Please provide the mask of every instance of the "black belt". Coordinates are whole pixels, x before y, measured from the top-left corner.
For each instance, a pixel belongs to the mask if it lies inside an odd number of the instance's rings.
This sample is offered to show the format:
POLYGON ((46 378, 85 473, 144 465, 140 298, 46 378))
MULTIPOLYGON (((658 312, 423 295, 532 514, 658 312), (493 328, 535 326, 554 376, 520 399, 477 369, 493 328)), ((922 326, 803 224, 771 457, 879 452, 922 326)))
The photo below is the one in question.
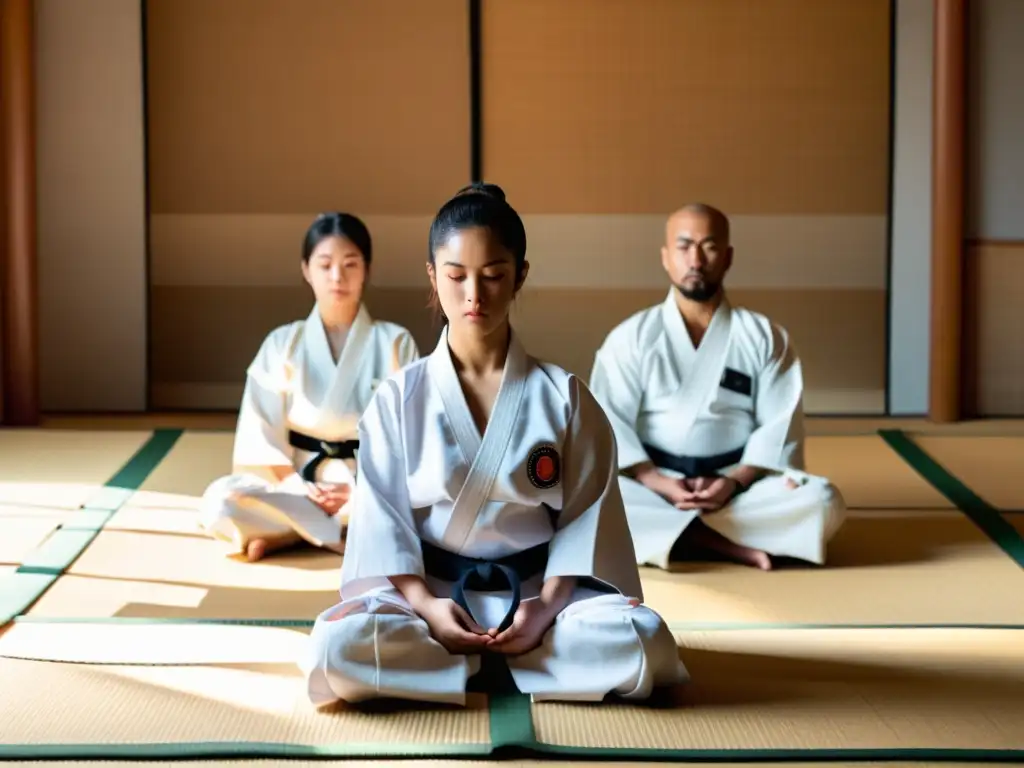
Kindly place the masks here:
POLYGON ((742 458, 745 448, 741 447, 728 452, 711 456, 698 457, 690 456, 678 456, 661 450, 645 444, 643 447, 651 460, 658 468, 673 470, 687 477, 705 477, 717 475, 719 470, 737 464, 742 458))
POLYGON ((425 573, 435 578, 454 583, 451 594, 452 600, 472 616, 464 594, 466 589, 482 592, 512 590, 512 601, 510 607, 497 629, 502 632, 511 625, 520 603, 521 583, 543 572, 547 564, 549 544, 545 543, 504 557, 491 560, 476 559, 457 554, 421 540, 425 573))
POLYGON ((359 446, 359 440, 335 441, 322 440, 291 430, 289 434, 289 443, 292 447, 316 454, 300 469, 300 475, 308 482, 316 482, 316 474, 320 464, 329 459, 354 459, 359 446))

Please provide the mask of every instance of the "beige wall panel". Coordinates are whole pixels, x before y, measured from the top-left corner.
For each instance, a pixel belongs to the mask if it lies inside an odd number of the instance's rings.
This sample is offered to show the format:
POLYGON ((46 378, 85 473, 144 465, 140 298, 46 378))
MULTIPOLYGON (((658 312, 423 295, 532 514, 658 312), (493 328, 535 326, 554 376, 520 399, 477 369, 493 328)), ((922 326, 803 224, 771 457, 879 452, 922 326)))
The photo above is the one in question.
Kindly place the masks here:
POLYGON ((1017 243, 976 245, 968 253, 976 283, 975 294, 968 303, 973 309, 974 334, 964 339, 976 362, 974 389, 976 393, 978 411, 980 416, 1024 416, 1024 335, 1021 330, 1024 326, 1024 242, 1017 243))
POLYGON ((377 214, 430 214, 469 178, 468 29, 466 0, 148 0, 148 111, 151 207, 152 213, 292 213, 336 208, 377 214))
POLYGON ((987 240, 1019 240, 1024 238, 1024 186, 1020 183, 1024 174, 1024 100, 1021 96, 1024 65, 1024 3, 1020 0, 973 0, 970 5, 970 38, 968 44, 968 119, 967 142, 968 170, 967 229, 970 236, 987 240))
MULTIPOLYGON (((151 301, 151 341, 153 354, 152 373, 154 385, 169 382, 232 382, 244 379, 245 371, 266 335, 277 326, 308 316, 314 303, 311 290, 303 285, 290 288, 253 287, 153 287, 151 301)), ((436 338, 427 306, 428 292, 424 288, 411 290, 369 290, 365 301, 372 315, 404 326, 414 333, 418 344, 431 348, 436 338)))
POLYGON ((504 186, 526 213, 662 213, 696 197, 737 214, 885 214, 889 171, 889 0, 487 0, 483 10, 483 144, 485 177, 504 186))
MULTIPOLYGON (((301 244, 315 214, 256 215, 237 214, 215 215, 155 215, 150 218, 151 284, 159 286, 200 286, 275 287, 301 286, 301 244)), ((373 262, 371 268, 371 282, 378 285, 416 286, 425 284, 429 229, 433 215, 407 216, 361 215, 371 234, 373 242, 373 262)))
MULTIPOLYGON (((757 289, 886 289, 886 217, 878 216, 739 216, 732 221, 736 259, 728 280, 729 287, 757 289)), ((155 215, 151 219, 152 284, 164 286, 300 286, 299 261, 300 241, 314 214, 286 215, 155 215)), ((660 263, 660 248, 665 239, 663 215, 543 215, 525 215, 531 287, 573 289, 597 288, 660 289, 667 280, 660 263)), ((373 216, 364 217, 374 239, 373 284, 381 287, 414 288, 426 285, 425 265, 431 216, 373 216)))
POLYGON ((146 408, 146 231, 141 8, 138 0, 35 0, 35 8, 40 379, 40 398, 43 411, 138 411, 146 408))
MULTIPOLYGON (((266 333, 277 325, 307 315, 312 302, 307 289, 243 287, 154 287, 152 302, 154 363, 153 404, 166 408, 236 408, 244 371, 266 333)), ((804 359, 808 412, 881 413, 884 409, 885 291, 740 291, 732 291, 733 301, 764 312, 789 329, 804 359)), ((514 322, 531 353, 587 378, 595 351, 612 327, 634 312, 663 300, 666 289, 632 290, 576 290, 527 288, 517 301, 514 322)), ((426 305, 427 289, 373 289, 366 300, 374 316, 404 325, 413 333, 424 354, 436 343, 438 326, 426 305)))

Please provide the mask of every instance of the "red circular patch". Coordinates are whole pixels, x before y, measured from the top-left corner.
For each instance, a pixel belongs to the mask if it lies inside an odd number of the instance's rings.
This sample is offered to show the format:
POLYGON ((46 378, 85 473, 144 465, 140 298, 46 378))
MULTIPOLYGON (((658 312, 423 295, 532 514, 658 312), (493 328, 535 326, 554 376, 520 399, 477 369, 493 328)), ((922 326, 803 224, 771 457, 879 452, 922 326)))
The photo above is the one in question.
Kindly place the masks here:
POLYGON ((543 482, 549 481, 554 475, 554 462, 550 456, 543 456, 537 461, 536 468, 536 472, 537 478, 543 482))
POLYGON ((534 449, 531 453, 527 463, 527 474, 530 481, 535 487, 543 489, 554 487, 559 481, 560 469, 559 454, 552 445, 544 445, 534 449))

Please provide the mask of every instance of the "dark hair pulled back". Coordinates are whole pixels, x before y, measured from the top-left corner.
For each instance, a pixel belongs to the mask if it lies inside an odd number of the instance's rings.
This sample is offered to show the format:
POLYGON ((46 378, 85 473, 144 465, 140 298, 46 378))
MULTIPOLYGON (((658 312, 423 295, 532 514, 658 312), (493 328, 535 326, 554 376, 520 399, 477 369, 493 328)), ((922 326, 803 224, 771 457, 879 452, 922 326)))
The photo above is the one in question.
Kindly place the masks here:
POLYGON ((521 277, 527 249, 525 228, 519 215, 506 200, 505 192, 498 185, 478 182, 462 188, 439 209, 431 225, 429 237, 429 263, 434 264, 436 251, 443 247, 454 234, 468 229, 487 228, 515 258, 517 282, 521 277))
POLYGON ((366 225, 355 215, 341 212, 326 212, 318 215, 308 229, 303 240, 302 253, 302 259, 304 263, 308 263, 314 250, 320 242, 329 237, 335 236, 345 238, 352 242, 360 252, 368 268, 372 262, 372 238, 366 225))

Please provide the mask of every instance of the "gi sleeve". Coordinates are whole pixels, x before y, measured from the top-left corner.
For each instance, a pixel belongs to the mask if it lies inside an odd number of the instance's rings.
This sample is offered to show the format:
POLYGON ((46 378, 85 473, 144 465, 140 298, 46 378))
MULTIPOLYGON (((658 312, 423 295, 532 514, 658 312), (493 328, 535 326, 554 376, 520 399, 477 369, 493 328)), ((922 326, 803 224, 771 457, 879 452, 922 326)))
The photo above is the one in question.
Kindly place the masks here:
POLYGON ((756 425, 746 444, 741 463, 770 470, 804 469, 803 381, 801 363, 786 331, 773 326, 765 363, 756 380, 754 409, 756 425))
POLYGON ((294 451, 288 443, 286 394, 287 386, 286 358, 280 333, 275 332, 266 338, 248 369, 237 421, 232 463, 236 468, 245 467, 293 466, 294 451))
POLYGON ((597 579, 627 596, 643 599, 639 573, 618 481, 618 467, 615 435, 607 417, 595 397, 579 379, 572 375, 569 382, 570 418, 561 458, 563 491, 562 507, 557 516, 555 532, 550 544, 545 578, 560 576, 597 579))
POLYGON ((404 331, 395 338, 392 348, 391 373, 395 373, 404 367, 421 358, 417 344, 411 334, 407 331, 404 331))
POLYGON ((342 598, 348 597, 376 585, 383 585, 389 577, 407 575, 425 577, 419 533, 416 529, 408 494, 407 467, 401 420, 401 392, 397 381, 390 379, 381 384, 359 421, 358 430, 360 446, 357 457, 356 483, 342 569, 342 598))
POLYGON ((640 359, 637 348, 625 340, 613 336, 608 339, 597 352, 589 383, 593 395, 601 405, 611 424, 618 446, 618 469, 624 469, 648 462, 649 458, 636 431, 637 422, 644 391, 640 368, 640 359))

